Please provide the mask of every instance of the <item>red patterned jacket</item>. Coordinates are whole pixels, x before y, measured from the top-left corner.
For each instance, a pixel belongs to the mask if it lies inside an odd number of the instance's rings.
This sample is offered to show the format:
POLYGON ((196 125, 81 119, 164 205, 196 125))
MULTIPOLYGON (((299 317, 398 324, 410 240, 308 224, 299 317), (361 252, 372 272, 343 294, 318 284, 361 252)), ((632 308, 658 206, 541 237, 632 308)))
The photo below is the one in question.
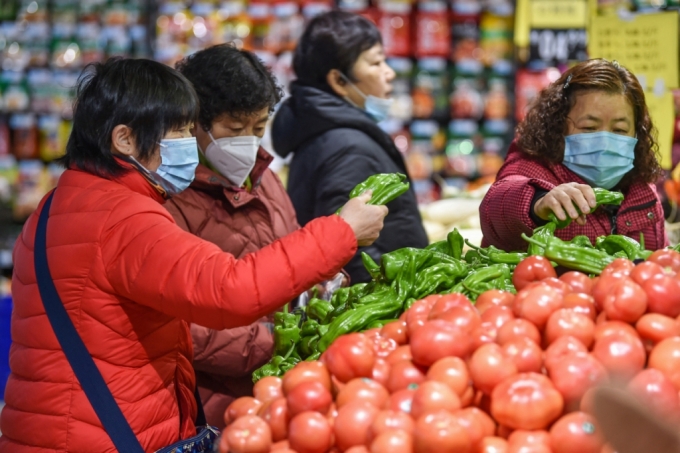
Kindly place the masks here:
MULTIPOLYGON (((521 237, 521 233, 530 234, 537 226, 530 216, 530 208, 536 190, 548 191, 558 185, 570 182, 585 183, 581 178, 561 164, 545 166, 524 153, 514 142, 510 147, 505 163, 498 173, 496 182, 492 186, 480 206, 481 229, 484 235, 483 246, 493 245, 507 251, 526 250, 527 244, 521 237)), ((646 249, 654 250, 668 245, 665 229, 662 207, 654 184, 634 183, 625 193, 624 201, 616 214, 612 215, 601 208, 587 217, 587 223, 583 227, 573 222, 569 227, 557 231, 556 235, 562 239, 569 240, 577 235, 587 235, 593 243, 597 237, 614 233, 621 234, 640 240, 640 232, 644 234, 646 249)))

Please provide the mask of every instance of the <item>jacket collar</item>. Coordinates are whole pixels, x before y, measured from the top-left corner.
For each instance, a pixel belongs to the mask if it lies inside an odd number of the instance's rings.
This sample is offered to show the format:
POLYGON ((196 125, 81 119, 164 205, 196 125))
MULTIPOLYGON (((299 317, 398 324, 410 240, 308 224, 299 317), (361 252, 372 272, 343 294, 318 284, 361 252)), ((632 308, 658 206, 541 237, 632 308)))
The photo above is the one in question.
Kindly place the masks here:
POLYGON ((134 192, 150 197, 163 205, 166 199, 165 190, 152 179, 150 175, 143 169, 138 168, 133 162, 117 157, 118 163, 127 170, 121 175, 113 178, 114 181, 127 187, 134 192))
POLYGON ((224 197, 235 207, 241 206, 256 198, 257 192, 264 174, 273 160, 273 156, 261 147, 258 151, 256 162, 250 175, 252 183, 252 188, 251 192, 239 187, 234 186, 228 179, 204 165, 199 164, 196 170, 195 178, 190 187, 197 190, 223 193, 224 197))

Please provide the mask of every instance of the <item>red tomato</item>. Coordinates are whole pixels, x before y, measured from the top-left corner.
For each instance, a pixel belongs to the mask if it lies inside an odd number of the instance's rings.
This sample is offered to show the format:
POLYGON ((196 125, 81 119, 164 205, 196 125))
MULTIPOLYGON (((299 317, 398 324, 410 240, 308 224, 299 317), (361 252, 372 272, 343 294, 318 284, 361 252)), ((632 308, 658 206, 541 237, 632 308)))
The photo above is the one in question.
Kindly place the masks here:
POLYGON ((328 370, 322 362, 316 361, 307 362, 306 360, 299 363, 292 369, 285 373, 282 380, 282 387, 284 396, 287 395, 290 390, 302 382, 306 382, 313 381, 322 383, 330 392, 331 388, 331 378, 328 370))
POLYGON ((612 335, 616 335, 621 334, 628 335, 634 338, 640 338, 636 330, 629 324, 619 321, 607 321, 595 326, 594 337, 595 342, 596 342, 605 337, 612 335))
POLYGON ((414 331, 423 326, 428 319, 431 309, 436 301, 440 296, 436 298, 428 298, 416 301, 412 305, 406 312, 407 335, 410 337, 414 331))
POLYGON ((625 278, 613 283, 608 294, 604 299, 603 304, 604 309, 607 314, 607 318, 611 320, 619 320, 624 322, 633 323, 637 321, 647 310, 648 300, 647 295, 643 289, 631 279, 625 278))
POLYGON ((477 453, 507 453, 508 445, 507 440, 501 437, 484 437, 477 453))
POLYGON ((545 284, 541 284, 521 291, 517 294, 513 308, 515 316, 525 319, 531 322, 540 329, 544 327, 552 313, 561 307, 563 299, 563 295, 557 290, 545 284))
POLYGON ((419 384, 425 380, 424 372, 410 361, 406 360, 395 363, 391 366, 390 375, 387 382, 387 388, 390 393, 393 393, 399 390, 407 388, 411 384, 419 384))
POLYGON ((593 297, 587 294, 579 293, 570 293, 565 296, 563 300, 562 307, 587 316, 593 321, 595 321, 597 317, 597 312, 593 297))
POLYGON ((496 385, 508 377, 517 374, 518 370, 512 358, 504 353, 502 348, 496 344, 488 344, 480 347, 472 356, 469 362, 470 375, 476 388, 487 394, 491 394, 496 385))
POLYGON ((437 319, 445 321, 462 330, 467 334, 469 334, 481 325, 481 320, 477 310, 460 307, 454 307, 439 315, 437 319))
POLYGON ((392 352, 396 350, 399 346, 395 340, 390 338, 386 338, 378 335, 374 337, 373 342, 373 347, 377 358, 385 358, 389 356, 392 352))
POLYGON ((321 359, 326 365, 331 373, 341 382, 345 383, 352 379, 359 377, 371 377, 376 358, 372 342, 365 335, 358 333, 351 333, 337 338, 322 355, 321 359))
POLYGON ((642 371, 629 382, 628 389, 642 400, 646 406, 657 412, 660 415, 665 418, 677 419, 680 414, 680 400, 678 391, 670 380, 660 371, 656 369, 650 368, 642 371))
POLYGON ((595 326, 592 320, 585 315, 564 308, 556 311, 551 315, 546 325, 545 334, 547 343, 551 344, 560 337, 569 336, 573 336, 582 342, 586 347, 590 347, 593 342, 595 326))
POLYGON ((611 273, 606 275, 605 274, 601 275, 593 285, 592 294, 595 304, 597 312, 604 310, 604 300, 607 296, 613 284, 617 281, 624 278, 625 276, 618 274, 612 275, 611 273))
POLYGON ((290 452, 289 444, 288 440, 283 440, 272 444, 271 449, 272 453, 274 451, 283 451, 286 453, 290 452))
POLYGON ((639 338, 624 334, 612 335, 597 340, 592 352, 593 356, 611 373, 629 379, 643 369, 646 361, 646 355, 644 346, 639 338))
POLYGON ((414 334, 410 336, 410 344, 414 363, 424 366, 430 366, 438 360, 442 358, 450 356, 465 357, 469 354, 471 347, 471 337, 467 332, 444 320, 438 319, 427 322, 422 329, 418 329, 414 334))
MULTIPOLYGON (((370 453, 370 452, 367 446, 362 445, 360 446, 354 446, 344 452, 346 453, 370 453)), ((331 453, 335 453, 339 450, 335 449, 330 452, 331 453)))
POLYGON ((492 289, 481 294, 476 301, 475 306, 481 315, 489 308, 493 306, 503 306, 512 307, 515 295, 509 292, 495 289, 492 289))
POLYGON ((546 285, 551 287, 559 292, 563 296, 572 292, 571 286, 559 279, 554 277, 550 277, 537 282, 532 283, 523 289, 525 290, 541 285, 546 285))
POLYGON ((617 258, 604 269, 601 276, 611 275, 617 277, 626 277, 630 275, 635 266, 631 261, 625 258, 617 258))
POLYGON ((649 311, 653 313, 658 313, 674 318, 680 315, 680 281, 666 274, 657 274, 645 281, 642 286, 648 298, 649 311))
POLYGON ((343 389, 337 394, 336 403, 338 409, 351 402, 359 400, 370 403, 379 408, 383 408, 389 397, 389 393, 380 383, 368 378, 359 378, 349 381, 343 389))
POLYGON ((592 291, 593 283, 592 279, 585 274, 575 271, 570 271, 563 274, 559 277, 559 280, 569 285, 573 293, 590 295, 592 291))
POLYGON ((373 439, 384 432, 392 430, 401 430, 413 434, 415 423, 412 417, 402 411, 382 410, 376 416, 369 429, 369 439, 373 439))
POLYGON ((370 444, 370 453, 413 453, 413 438, 412 434, 401 430, 392 430, 381 434, 370 444))
POLYGON ((518 264, 513 273, 513 283, 518 292, 529 284, 535 281, 539 281, 551 277, 557 277, 557 275, 549 260, 541 256, 530 256, 518 264))
POLYGON ((247 415, 256 415, 262 404, 261 402, 252 397, 246 396, 235 399, 230 404, 225 411, 224 418, 225 424, 228 425, 238 418, 247 415))
POLYGON ((673 250, 666 249, 658 250, 651 254, 647 260, 659 264, 663 268, 668 268, 674 272, 680 271, 680 253, 673 250))
POLYGON ((426 381, 419 385, 414 394, 411 409, 411 415, 415 420, 426 413, 441 410, 446 410, 452 413, 462 408, 458 395, 454 392, 446 385, 442 383, 434 381, 426 381))
POLYGON ((544 430, 536 430, 532 431, 526 430, 515 430, 508 438, 508 453, 552 453, 550 450, 550 436, 548 432, 544 430))
POLYGON ((470 413, 462 413, 462 411, 455 411, 453 414, 458 424, 464 429, 467 434, 474 452, 478 449, 484 436, 484 427, 483 427, 480 419, 470 413))
POLYGON ((406 322, 399 320, 397 321, 391 322, 383 326, 380 335, 384 338, 390 338, 394 340, 398 345, 403 345, 407 343, 408 339, 406 322))
POLYGON ((372 341, 373 341, 377 338, 381 336, 380 335, 381 328, 372 328, 362 332, 363 334, 364 335, 372 341))
POLYGON ((630 276, 635 282, 642 286, 644 282, 656 275, 660 275, 664 274, 664 270, 661 266, 654 262, 650 261, 645 261, 635 266, 630 276))
POLYGON ((654 344, 658 343, 664 339, 676 336, 680 336, 680 325, 675 319, 659 314, 653 313, 649 313, 642 316, 635 325, 637 331, 643 341, 647 340, 654 344))
POLYGON ((414 438, 414 453, 421 453, 446 452, 467 453, 472 453, 472 446, 470 438, 465 430, 458 421, 455 416, 445 411, 440 411, 435 413, 431 413, 419 418, 416 422, 414 438))
POLYGON ((442 296, 435 302, 429 314, 429 319, 438 319, 445 313, 454 308, 460 308, 471 312, 475 312, 474 307, 470 301, 465 295, 458 293, 455 293, 442 296))
POLYGON ((435 362, 429 369, 426 376, 428 380, 436 381, 445 384, 461 398, 469 386, 470 378, 468 368, 464 361, 457 357, 446 357, 435 362))
POLYGON ((554 424, 550 431, 550 444, 552 449, 552 453, 570 453, 574 452, 585 453, 600 453, 604 443, 604 439, 599 429, 596 425, 595 419, 591 415, 581 412, 574 412, 563 417, 554 424))
POLYGON ((389 377, 391 366, 386 360, 382 359, 376 359, 376 361, 372 373, 372 379, 384 386, 386 386, 389 377))
POLYGON ((243 415, 226 428, 223 435, 226 439, 230 453, 269 453, 272 442, 270 429, 266 422, 255 415, 243 415))
POLYGON ((417 385, 413 385, 401 390, 396 391, 391 394, 389 399, 385 406, 385 410, 398 411, 408 414, 412 413, 411 412, 411 408, 413 399, 417 385))
POLYGON ((672 337, 662 341, 654 347, 649 357, 648 367, 656 369, 662 372, 672 382, 676 389, 680 390, 680 338, 676 337, 672 337))
POLYGON ((347 404, 338 410, 338 415, 334 423, 335 444, 342 452, 353 446, 360 445, 368 445, 369 441, 368 434, 369 429, 380 410, 373 405, 360 401, 355 401, 347 404))
POLYGON ((322 413, 327 413, 332 402, 332 397, 330 392, 319 382, 304 382, 292 389, 288 394, 287 399, 290 416, 293 417, 301 412, 310 411, 314 411, 322 413))
POLYGON ((461 401, 461 406, 465 408, 473 404, 473 403, 475 396, 475 390, 471 383, 466 389, 462 396, 460 397, 461 401))
POLYGON ((607 371, 604 366, 589 354, 583 353, 575 353, 562 358, 549 369, 549 375, 555 387, 560 393, 564 399, 567 412, 579 409, 581 400, 586 391, 598 384, 607 380, 608 376, 607 371))
POLYGON ((582 342, 574 337, 567 336, 565 337, 560 337, 547 348, 545 352, 544 363, 547 370, 550 370, 550 368, 567 356, 578 353, 588 353, 588 349, 584 346, 582 342))
POLYGON ((290 448, 298 453, 323 453, 329 450, 332 444, 332 430, 326 418, 317 412, 302 412, 291 420, 289 427, 289 440, 290 448))
POLYGON ((407 360, 412 360, 411 348, 409 344, 405 344, 398 347, 391 353, 387 356, 386 360, 389 365, 393 364, 400 361, 407 360))
POLYGON ((290 420, 288 409, 288 404, 285 398, 281 397, 269 403, 268 407, 260 417, 269 425, 271 432, 273 441, 276 442, 286 439, 288 436, 288 424, 290 420))
POLYGON ((254 398, 263 403, 263 404, 281 397, 283 397, 282 382, 281 378, 274 376, 268 376, 259 380, 253 387, 253 394, 254 398))
POLYGON ((515 318, 511 307, 503 306, 490 306, 481 316, 481 322, 488 322, 493 323, 494 327, 498 328, 502 327, 505 323, 515 318))
POLYGON ((524 373, 508 377, 495 387, 491 397, 491 413, 495 420, 501 424, 517 429, 543 429, 550 425, 562 413, 564 402, 562 396, 555 388, 552 383, 547 377, 537 373, 524 373))
POLYGON ((478 328, 471 332, 472 344, 471 350, 473 351, 485 344, 494 343, 496 342, 498 329, 491 323, 487 322, 483 322, 478 328))
POLYGON ((543 366, 543 352, 537 344, 528 338, 517 338, 504 344, 502 348, 505 355, 511 359, 520 373, 525 372, 535 372, 540 373, 543 366))
POLYGON ((456 414, 467 418, 473 418, 478 421, 482 431, 483 437, 494 436, 497 427, 495 421, 485 412, 476 407, 471 407, 460 410, 456 414))
POLYGON ((540 345, 541 341, 541 336, 537 327, 532 323, 524 319, 515 319, 507 322, 500 328, 498 329, 497 338, 497 342, 502 345, 519 337, 526 337, 540 345))

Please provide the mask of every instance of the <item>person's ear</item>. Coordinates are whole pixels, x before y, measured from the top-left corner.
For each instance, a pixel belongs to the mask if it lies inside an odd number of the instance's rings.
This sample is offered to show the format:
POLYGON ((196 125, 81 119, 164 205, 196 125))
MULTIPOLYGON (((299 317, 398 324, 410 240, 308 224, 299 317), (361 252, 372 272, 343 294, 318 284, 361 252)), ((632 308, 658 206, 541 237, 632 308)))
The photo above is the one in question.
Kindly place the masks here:
POLYGON ((125 125, 120 124, 115 126, 112 132, 111 137, 112 152, 131 157, 136 157, 137 151, 135 138, 132 129, 125 125))
POLYGON ((333 91, 339 96, 344 98, 348 96, 348 83, 339 70, 333 69, 329 71, 326 77, 326 81, 333 91))

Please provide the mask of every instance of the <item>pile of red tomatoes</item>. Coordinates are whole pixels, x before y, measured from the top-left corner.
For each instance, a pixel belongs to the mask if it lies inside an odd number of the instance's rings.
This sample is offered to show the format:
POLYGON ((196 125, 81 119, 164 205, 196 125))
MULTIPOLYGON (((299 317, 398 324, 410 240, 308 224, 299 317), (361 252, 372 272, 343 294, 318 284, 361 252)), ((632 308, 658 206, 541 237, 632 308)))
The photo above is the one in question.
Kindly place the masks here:
POLYGON ((253 396, 235 400, 225 414, 227 425, 221 440, 221 453, 312 453, 335 452, 360 453, 592 453, 611 452, 592 414, 592 388, 613 379, 624 382, 629 391, 645 399, 646 405, 670 421, 680 417, 680 253, 660 250, 638 266, 625 259, 616 260, 596 279, 574 271, 558 276, 545 257, 529 257, 516 268, 513 279, 518 295, 495 290, 482 294, 474 305, 461 294, 431 296, 418 301, 395 322, 367 332, 346 335, 337 339, 317 362, 301 362, 281 379, 269 377, 257 382, 253 396))

